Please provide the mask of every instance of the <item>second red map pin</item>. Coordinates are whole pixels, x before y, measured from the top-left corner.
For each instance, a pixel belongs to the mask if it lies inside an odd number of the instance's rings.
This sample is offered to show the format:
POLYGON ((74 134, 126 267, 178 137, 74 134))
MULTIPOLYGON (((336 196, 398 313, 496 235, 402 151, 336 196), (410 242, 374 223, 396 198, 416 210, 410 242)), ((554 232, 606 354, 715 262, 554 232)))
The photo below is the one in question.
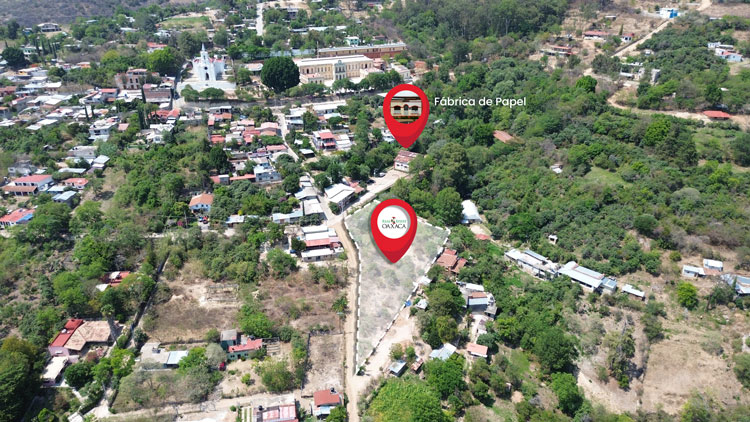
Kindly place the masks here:
POLYGON ((415 237, 417 228, 417 217, 415 212, 411 206, 403 200, 397 199, 390 199, 382 202, 375 207, 370 217, 371 230, 374 242, 388 260, 395 264, 408 251, 415 237))
POLYGON ((383 115, 387 126, 391 133, 401 146, 408 148, 413 144, 422 132, 426 125, 429 115, 429 101, 425 93, 419 88, 410 84, 400 84, 389 91, 385 98, 383 105, 383 115))

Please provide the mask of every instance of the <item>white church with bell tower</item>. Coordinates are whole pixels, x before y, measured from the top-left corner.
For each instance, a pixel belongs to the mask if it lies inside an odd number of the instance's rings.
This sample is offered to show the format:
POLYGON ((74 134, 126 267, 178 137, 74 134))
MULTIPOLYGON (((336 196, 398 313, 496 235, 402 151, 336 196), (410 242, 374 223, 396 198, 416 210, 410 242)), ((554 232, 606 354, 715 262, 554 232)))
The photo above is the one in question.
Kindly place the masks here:
POLYGON ((195 76, 196 74, 201 82, 213 82, 221 80, 225 71, 225 62, 223 59, 216 57, 210 57, 208 53, 205 49, 205 45, 203 45, 199 57, 193 59, 193 69, 195 76))

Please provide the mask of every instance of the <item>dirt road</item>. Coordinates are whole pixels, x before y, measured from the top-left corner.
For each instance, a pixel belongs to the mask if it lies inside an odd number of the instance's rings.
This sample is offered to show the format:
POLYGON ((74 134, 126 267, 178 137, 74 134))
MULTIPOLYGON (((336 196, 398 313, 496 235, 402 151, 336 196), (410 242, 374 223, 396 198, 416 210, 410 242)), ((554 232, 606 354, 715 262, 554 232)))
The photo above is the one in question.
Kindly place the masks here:
POLYGON ((349 270, 349 284, 347 288, 347 298, 349 305, 349 313, 347 316, 344 327, 345 341, 345 374, 344 381, 346 394, 349 400, 347 407, 347 411, 349 414, 349 421, 354 422, 359 422, 359 417, 357 410, 358 393, 355 389, 353 379, 356 375, 356 364, 355 360, 356 348, 357 298, 359 264, 355 246, 350 238, 342 219, 334 227, 347 253, 348 266, 349 270))

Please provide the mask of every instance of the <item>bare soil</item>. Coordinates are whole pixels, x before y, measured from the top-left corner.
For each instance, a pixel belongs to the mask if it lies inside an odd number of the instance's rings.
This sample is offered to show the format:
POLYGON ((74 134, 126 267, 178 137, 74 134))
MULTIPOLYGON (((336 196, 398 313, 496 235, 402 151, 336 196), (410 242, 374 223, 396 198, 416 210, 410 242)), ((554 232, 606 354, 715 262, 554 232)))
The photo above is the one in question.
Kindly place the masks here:
POLYGON ((343 368, 344 360, 344 333, 317 335, 311 336, 308 351, 311 365, 307 372, 305 385, 302 391, 302 396, 311 396, 315 391, 333 388, 341 392, 344 384, 343 368))
POLYGON ((203 339, 207 331, 212 328, 220 330, 237 327, 237 314, 241 303, 236 294, 228 295, 226 291, 233 291, 232 286, 216 283, 202 276, 201 271, 201 263, 196 260, 188 260, 173 280, 161 280, 170 288, 171 296, 168 301, 154 305, 146 315, 154 315, 154 328, 146 331, 151 338, 164 342, 187 341, 193 341, 203 339))

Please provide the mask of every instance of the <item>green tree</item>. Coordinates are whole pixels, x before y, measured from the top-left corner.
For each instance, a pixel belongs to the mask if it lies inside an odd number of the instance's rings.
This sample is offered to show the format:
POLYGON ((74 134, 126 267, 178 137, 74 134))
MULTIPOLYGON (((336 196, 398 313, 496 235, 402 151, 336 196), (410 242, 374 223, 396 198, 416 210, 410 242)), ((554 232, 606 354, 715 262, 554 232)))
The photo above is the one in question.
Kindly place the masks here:
POLYGON ((28 63, 21 49, 16 47, 6 47, 2 53, 2 57, 7 63, 9 67, 16 69, 24 67, 29 64, 28 63))
POLYGON ((270 338, 273 333, 273 324, 269 318, 263 313, 254 309, 248 305, 244 305, 241 309, 239 320, 240 328, 245 334, 261 338, 270 338))
POLYGON ((366 411, 366 415, 377 421, 402 422, 448 422, 452 420, 442 409, 440 401, 434 390, 424 383, 414 379, 396 379, 392 378, 387 381, 376 394, 366 411))
POLYGON ((89 382, 93 380, 93 368, 94 364, 91 362, 83 361, 69 366, 65 371, 64 376, 66 383, 74 388, 79 389, 86 385, 89 382))
POLYGON ((698 295, 697 288, 692 284, 688 282, 680 282, 677 287, 677 300, 680 305, 688 309, 693 309, 697 306, 698 302, 698 295))
POLYGON ((567 336, 562 330, 556 327, 551 327, 543 332, 538 338, 534 346, 534 352, 539 358, 544 370, 548 372, 558 372, 571 365, 573 361, 577 358, 578 354, 573 340, 567 336))
POLYGON ((347 422, 348 418, 348 414, 346 410, 346 407, 342 406, 337 406, 331 410, 330 414, 326 417, 325 422, 347 422))
POLYGON ((220 27, 220 28, 216 30, 213 39, 214 44, 219 46, 222 47, 226 47, 228 43, 228 39, 229 39, 228 33, 225 27, 220 27))
POLYGON ((658 221, 653 215, 647 214, 643 214, 634 218, 634 226, 638 232, 644 235, 651 235, 658 225, 658 221))
POLYGON ((454 341, 458 336, 458 329, 456 320, 450 316, 441 316, 436 319, 436 325, 437 331, 441 341, 444 343, 448 343, 454 341))
POLYGON ((739 353, 734 356, 734 362, 735 364, 734 371, 738 379, 742 384, 745 388, 750 388, 750 353, 739 353))
POLYGON ((290 57, 273 57, 266 60, 261 71, 261 80, 263 84, 277 92, 282 92, 299 84, 299 70, 297 66, 290 57))
POLYGON ((576 84, 576 88, 589 93, 594 93, 597 85, 597 80, 592 77, 587 75, 582 77, 577 80, 576 84))
POLYGON ((446 360, 435 359, 428 361, 425 365, 425 371, 427 383, 435 389, 440 395, 442 399, 447 399, 449 395, 466 389, 466 384, 464 380, 463 366, 465 358, 459 354, 455 354, 446 360))
POLYGON ((37 391, 39 372, 34 370, 34 362, 29 359, 24 353, 17 351, 4 350, 0 347, 0 421, 5 422, 9 422, 21 420, 22 415, 29 401, 37 391))
POLYGON ((436 216, 446 225, 455 225, 460 223, 463 209, 459 193, 453 187, 448 187, 443 189, 437 194, 434 205, 434 211, 436 216))
POLYGON ((266 258, 273 272, 276 276, 283 277, 289 274, 297 269, 296 263, 296 259, 291 256, 280 249, 275 248, 269 251, 266 258))
POLYGON ((750 166, 750 134, 746 133, 739 134, 730 141, 730 145, 732 150, 732 155, 734 162, 742 166, 750 166))
POLYGON ((148 55, 147 64, 148 69, 153 72, 157 72, 162 75, 174 75, 180 70, 183 59, 179 55, 177 52, 170 47, 167 47, 162 49, 156 50, 148 55))
POLYGON ((719 86, 715 83, 710 83, 705 87, 704 97, 707 102, 711 105, 716 105, 721 103, 723 94, 719 86))
POLYGON ((551 389, 554 391, 558 398, 558 406, 567 415, 572 416, 576 413, 583 403, 584 398, 580 390, 577 385, 576 380, 570 373, 555 373, 550 377, 552 378, 551 389))
POLYGON ((289 369, 289 365, 287 361, 283 360, 282 361, 268 362, 259 367, 258 368, 258 372, 261 377, 261 380, 264 386, 272 393, 277 393, 289 390, 294 388, 294 376, 289 369))

